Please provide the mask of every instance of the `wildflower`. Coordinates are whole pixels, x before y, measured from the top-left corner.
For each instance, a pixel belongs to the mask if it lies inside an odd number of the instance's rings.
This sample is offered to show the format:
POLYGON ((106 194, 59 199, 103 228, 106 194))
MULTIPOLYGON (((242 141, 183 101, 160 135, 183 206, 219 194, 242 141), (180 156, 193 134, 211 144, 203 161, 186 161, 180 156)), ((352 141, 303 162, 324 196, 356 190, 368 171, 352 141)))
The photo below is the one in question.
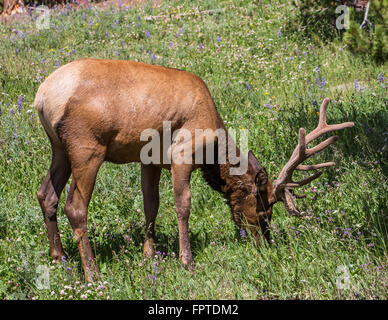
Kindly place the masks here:
POLYGON ((323 89, 325 85, 325 79, 326 78, 322 77, 321 82, 321 88, 323 89))
POLYGON ((251 87, 249 83, 247 81, 246 86, 247 90, 250 91, 251 89, 251 87))
POLYGON ((145 32, 148 39, 152 38, 150 36, 150 34, 147 28, 145 32))
POLYGON ((10 111, 13 116, 15 113, 14 109, 12 108, 11 107, 10 111))
POLYGON ((221 37, 219 36, 217 36, 217 42, 220 42, 221 41, 221 37))
POLYGON ((360 86, 356 79, 354 81, 354 90, 357 91, 357 89, 360 89, 360 86))
POLYGON ((57 68, 60 64, 60 60, 58 59, 57 58, 55 66, 57 66, 57 68))
POLYGON ((273 107, 270 103, 266 103, 268 104, 265 104, 265 107, 269 108, 267 109, 272 109, 273 107))
POLYGON ((240 230, 240 234, 241 238, 245 238, 246 234, 245 230, 242 228, 240 230))
POLYGON ((24 97, 22 96, 20 96, 18 101, 17 104, 17 108, 19 112, 20 113, 22 105, 23 100, 24 102, 24 97))
POLYGON ((202 41, 199 46, 201 50, 202 48, 203 50, 203 46, 202 41))
POLYGON ((73 49, 69 52, 71 56, 72 55, 74 54, 74 50, 73 49))
POLYGON ((109 35, 107 31, 105 35, 107 36, 105 37, 109 37, 109 35))
POLYGON ((379 76, 379 82, 381 85, 384 81, 384 72, 381 72, 379 76))
POLYGON ((278 37, 281 37, 282 36, 282 32, 280 28, 278 32, 278 37))
POLYGON ((82 19, 85 21, 86 16, 85 18, 85 12, 83 12, 82 17, 82 19))
POLYGON ((313 70, 314 72, 319 73, 320 71, 319 66, 316 66, 313 70))

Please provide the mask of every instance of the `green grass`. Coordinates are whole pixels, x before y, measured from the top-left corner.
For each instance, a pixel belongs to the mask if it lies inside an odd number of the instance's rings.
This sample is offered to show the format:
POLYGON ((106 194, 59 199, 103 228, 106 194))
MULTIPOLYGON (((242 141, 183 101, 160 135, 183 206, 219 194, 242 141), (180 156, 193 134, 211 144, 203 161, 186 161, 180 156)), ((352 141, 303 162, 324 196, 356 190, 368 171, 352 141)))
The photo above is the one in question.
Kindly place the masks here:
POLYGON ((286 24, 290 9, 287 1, 207 1, 166 1, 156 8, 149 4, 128 10, 113 8, 106 11, 84 10, 52 13, 50 29, 38 31, 33 21, 0 27, 0 299, 107 299, 387 299, 388 270, 387 239, 388 111, 387 85, 388 65, 375 65, 366 58, 354 56, 344 48, 339 40, 323 45, 318 41, 300 40, 293 34, 277 34, 286 24), (199 172, 195 172, 192 181, 192 209, 190 219, 190 234, 195 266, 194 274, 184 270, 178 259, 178 231, 170 173, 163 172, 161 183, 161 204, 156 226, 158 255, 152 260, 143 261, 144 220, 139 163, 117 166, 106 162, 100 170, 89 210, 90 236, 103 281, 91 286, 86 284, 70 225, 63 211, 65 190, 58 209, 58 222, 68 262, 55 264, 50 261, 47 237, 36 192, 48 169, 51 156, 48 140, 32 105, 39 84, 60 65, 85 57, 134 60, 188 70, 200 76, 207 83, 221 116, 229 128, 249 130, 249 146, 270 175, 275 176, 288 159, 297 141, 298 127, 313 129, 317 123, 320 102, 327 96, 332 100, 328 110, 328 122, 355 121, 355 127, 338 133, 340 138, 334 146, 314 158, 310 163, 336 160, 336 167, 327 169, 320 179, 304 189, 308 197, 297 202, 306 215, 302 220, 289 216, 281 203, 275 205, 272 223, 273 243, 269 246, 256 247, 249 237, 241 238, 224 199, 206 185, 199 172), (182 13, 217 9, 222 11, 169 19, 145 20, 146 16, 182 13), (41 290, 36 287, 38 265, 49 267, 50 288, 41 290), (338 289, 336 282, 341 275, 336 269, 344 265, 349 273, 349 288, 338 289), (383 71, 385 75, 383 84, 377 79, 383 71), (354 79, 363 88, 354 90, 354 79), (320 73, 313 71, 319 65, 320 73))

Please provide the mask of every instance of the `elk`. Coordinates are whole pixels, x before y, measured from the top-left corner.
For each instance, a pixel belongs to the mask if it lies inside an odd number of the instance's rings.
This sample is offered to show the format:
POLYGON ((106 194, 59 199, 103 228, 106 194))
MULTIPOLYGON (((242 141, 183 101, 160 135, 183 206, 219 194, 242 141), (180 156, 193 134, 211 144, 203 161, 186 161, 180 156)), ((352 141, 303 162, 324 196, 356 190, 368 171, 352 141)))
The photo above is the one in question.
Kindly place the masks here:
MULTIPOLYGON (((52 161, 47 174, 37 193, 48 234, 51 257, 58 262, 64 254, 57 225, 57 208, 60 195, 71 174, 72 179, 64 210, 70 222, 78 248, 87 281, 93 281, 99 274, 88 237, 87 222, 88 207, 99 168, 104 161, 120 164, 140 161, 140 152, 146 142, 140 140, 142 130, 151 128, 160 132, 164 121, 171 121, 172 130, 184 128, 192 133, 196 129, 226 130, 207 87, 199 77, 190 72, 137 62, 118 60, 82 59, 64 65, 51 74, 39 87, 34 102, 42 125, 51 143, 52 161)), ((206 181, 226 198, 237 226, 247 229, 257 241, 269 239, 269 227, 273 205, 281 200, 290 214, 298 216, 299 212, 296 207, 294 188, 305 185, 322 175, 319 169, 336 164, 331 162, 314 165, 302 165, 303 161, 336 141, 338 136, 333 136, 308 150, 307 144, 326 133, 354 126, 352 122, 330 125, 326 124, 326 110, 330 100, 326 98, 323 102, 320 110, 318 127, 307 135, 304 128, 299 129, 299 142, 291 157, 274 182, 269 181, 267 173, 250 150, 246 157, 248 164, 246 172, 239 175, 231 175, 230 168, 234 166, 227 158, 225 163, 195 164, 179 163, 141 164, 141 185, 144 204, 146 233, 143 254, 145 258, 154 256, 155 221, 159 205, 159 181, 162 168, 169 169, 171 173, 179 231, 179 257, 184 266, 190 267, 192 260, 189 237, 190 191, 190 178, 193 170, 200 168, 206 181), (291 180, 294 170, 313 170, 317 172, 310 177, 298 182, 291 180)), ((177 143, 173 142, 170 149, 177 148, 177 143)), ((191 157, 195 156, 196 149, 192 148, 191 157)), ((232 145, 236 152, 241 154, 236 145, 232 145)))

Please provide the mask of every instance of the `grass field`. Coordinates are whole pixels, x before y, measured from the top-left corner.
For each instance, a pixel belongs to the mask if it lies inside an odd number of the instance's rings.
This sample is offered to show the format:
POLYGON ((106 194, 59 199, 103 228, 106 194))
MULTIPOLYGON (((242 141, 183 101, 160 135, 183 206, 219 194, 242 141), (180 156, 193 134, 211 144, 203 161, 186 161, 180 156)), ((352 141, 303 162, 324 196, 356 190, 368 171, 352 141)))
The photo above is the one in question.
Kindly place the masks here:
POLYGON ((388 256, 387 252, 388 206, 388 128, 388 65, 376 65, 364 57, 352 55, 338 39, 326 44, 317 39, 307 40, 299 34, 286 34, 285 26, 292 12, 288 1, 253 1, 243 0, 221 1, 206 0, 202 1, 163 1, 157 8, 151 4, 130 8, 118 5, 107 9, 64 10, 51 12, 49 29, 37 30, 34 20, 0 27, 0 299, 388 299, 388 256), (181 266, 178 257, 178 230, 170 173, 163 171, 161 183, 161 204, 156 226, 158 254, 151 260, 143 260, 144 219, 139 164, 117 165, 105 163, 100 170, 89 209, 88 223, 91 241, 102 278, 100 283, 86 284, 79 256, 70 225, 63 211, 67 189, 63 192, 58 211, 58 222, 67 258, 60 264, 51 263, 46 232, 36 194, 50 164, 51 154, 49 143, 32 104, 40 83, 59 66, 83 57, 134 60, 187 70, 195 73, 206 82, 227 128, 249 129, 249 146, 272 177, 277 175, 297 143, 297 131, 301 127, 311 130, 317 125, 319 106, 324 97, 332 98, 327 114, 329 123, 355 121, 355 127, 341 132, 337 143, 312 159, 311 163, 336 160, 337 166, 326 169, 322 177, 304 189, 307 199, 297 200, 305 218, 290 217, 281 203, 275 205, 272 226, 272 245, 258 247, 235 226, 225 201, 205 183, 199 171, 194 173, 192 181, 192 209, 189 223, 195 270, 192 274, 181 266), (49 276, 49 285, 40 290, 37 285, 45 271, 49 276))

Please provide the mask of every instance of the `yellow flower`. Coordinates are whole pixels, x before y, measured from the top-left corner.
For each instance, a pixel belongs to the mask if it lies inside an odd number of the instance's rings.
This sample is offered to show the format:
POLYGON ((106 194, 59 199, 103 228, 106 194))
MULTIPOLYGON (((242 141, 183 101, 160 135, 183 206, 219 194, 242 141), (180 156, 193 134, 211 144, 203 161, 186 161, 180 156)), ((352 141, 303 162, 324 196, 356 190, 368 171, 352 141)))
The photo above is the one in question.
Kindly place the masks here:
POLYGON ((313 112, 311 109, 307 109, 309 110, 307 111, 310 116, 314 113, 313 112))
POLYGON ((265 95, 269 95, 269 94, 266 90, 265 95))
POLYGON ((319 118, 319 112, 316 112, 316 113, 319 118))

